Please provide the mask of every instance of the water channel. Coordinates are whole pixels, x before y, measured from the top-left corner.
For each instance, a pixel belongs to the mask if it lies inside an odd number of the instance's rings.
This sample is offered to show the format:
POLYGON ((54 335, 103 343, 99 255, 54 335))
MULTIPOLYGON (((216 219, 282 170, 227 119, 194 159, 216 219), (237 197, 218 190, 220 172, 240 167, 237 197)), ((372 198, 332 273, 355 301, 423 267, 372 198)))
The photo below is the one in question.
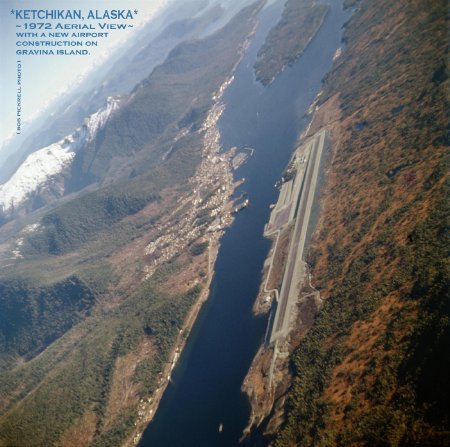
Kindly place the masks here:
POLYGON ((234 222, 222 238, 209 298, 199 315, 152 423, 147 428, 140 443, 140 447, 232 447, 237 445, 248 420, 250 408, 246 396, 239 390, 259 345, 263 341, 267 318, 254 318, 252 308, 259 287, 262 267, 271 243, 262 237, 263 228, 269 217, 269 204, 276 202, 277 192, 273 185, 280 177, 293 151, 299 134, 308 122, 304 115, 321 86, 321 80, 331 67, 333 55, 340 44, 342 26, 349 15, 342 10, 341 0, 330 0, 331 9, 321 28, 301 58, 291 67, 285 70, 270 86, 265 88, 254 80, 253 63, 268 31, 278 21, 284 4, 284 0, 273 4, 261 12, 259 26, 250 46, 236 71, 234 80, 225 93, 223 98, 226 108, 219 122, 224 149, 249 146, 255 149, 254 155, 236 171, 236 178, 244 177, 246 181, 236 195, 245 191, 249 193, 250 206, 239 213, 234 222))

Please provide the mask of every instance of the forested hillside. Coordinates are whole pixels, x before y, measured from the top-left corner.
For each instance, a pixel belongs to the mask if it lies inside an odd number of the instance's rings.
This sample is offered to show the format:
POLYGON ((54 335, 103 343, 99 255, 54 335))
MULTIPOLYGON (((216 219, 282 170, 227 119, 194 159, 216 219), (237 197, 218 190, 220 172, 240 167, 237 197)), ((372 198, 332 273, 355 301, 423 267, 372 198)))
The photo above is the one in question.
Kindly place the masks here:
POLYGON ((258 56, 255 66, 255 70, 256 78, 264 85, 270 84, 288 65, 292 65, 302 54, 319 29, 329 9, 328 5, 324 3, 318 3, 314 0, 288 0, 283 11, 282 17, 275 27, 271 29, 264 44, 258 52, 258 56))
MULTIPOLYGON (((105 126, 90 147, 78 152, 72 180, 72 193, 53 205, 7 223, 0 230, 0 308, 0 446, 111 446, 133 441, 136 431, 145 427, 142 406, 145 398, 146 417, 154 413, 175 351, 181 349, 199 306, 209 286, 213 249, 207 249, 221 234, 203 237, 210 220, 210 208, 197 212, 192 202, 194 185, 201 185, 205 208, 219 190, 226 199, 228 192, 217 186, 216 177, 228 175, 225 160, 214 165, 215 171, 198 174, 206 144, 216 147, 205 135, 211 123, 205 124, 220 88, 230 77, 241 56, 246 41, 253 32, 262 1, 243 10, 222 29, 204 39, 191 40, 178 45, 163 63, 124 100, 124 105, 105 126)), ((228 200, 222 200, 219 204, 223 208, 228 200)))
POLYGON ((450 384, 450 310, 448 258, 449 237, 448 226, 448 91, 448 4, 444 1, 418 1, 399 2, 367 0, 353 3, 357 9, 346 26, 343 52, 326 79, 310 133, 325 125, 332 131, 331 152, 327 162, 325 183, 321 193, 321 214, 313 239, 309 259, 314 283, 325 302, 312 328, 293 355, 291 366, 294 377, 286 407, 286 420, 273 445, 278 446, 450 446, 450 384))

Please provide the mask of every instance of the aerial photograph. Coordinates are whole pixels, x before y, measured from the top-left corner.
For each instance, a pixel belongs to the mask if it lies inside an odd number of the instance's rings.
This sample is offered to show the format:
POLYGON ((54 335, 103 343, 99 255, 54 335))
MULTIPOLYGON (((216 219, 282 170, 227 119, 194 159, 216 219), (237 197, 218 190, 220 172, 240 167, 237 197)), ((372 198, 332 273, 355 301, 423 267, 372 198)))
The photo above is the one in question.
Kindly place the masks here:
POLYGON ((450 55, 450 2, 444 0, 0 0, 0 447, 450 447, 450 55))

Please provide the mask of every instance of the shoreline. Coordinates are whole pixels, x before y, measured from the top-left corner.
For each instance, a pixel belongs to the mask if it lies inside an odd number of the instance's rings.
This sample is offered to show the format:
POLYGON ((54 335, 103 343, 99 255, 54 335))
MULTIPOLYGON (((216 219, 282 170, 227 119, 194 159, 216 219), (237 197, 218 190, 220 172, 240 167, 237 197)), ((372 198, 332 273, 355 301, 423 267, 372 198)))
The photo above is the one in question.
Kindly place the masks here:
POLYGON ((208 251, 208 270, 207 277, 200 295, 188 313, 178 335, 177 340, 168 358, 167 363, 162 373, 162 380, 152 395, 146 399, 140 399, 138 407, 138 419, 135 423, 135 429, 129 437, 122 443, 123 447, 134 447, 140 442, 144 432, 155 416, 161 400, 171 380, 171 374, 179 359, 185 347, 192 329, 203 306, 210 296, 210 288, 215 272, 214 268, 220 249, 220 240, 226 229, 230 227, 234 220, 232 213, 234 202, 232 197, 236 189, 242 184, 244 180, 235 180, 233 174, 232 160, 235 154, 234 150, 229 150, 225 153, 221 153, 220 134, 217 123, 224 109, 221 99, 224 92, 234 78, 233 73, 220 87, 218 91, 213 97, 215 101, 206 118, 202 129, 205 133, 204 138, 203 160, 200 164, 196 174, 193 178, 194 185, 197 176, 213 158, 220 160, 224 169, 225 184, 223 186, 227 199, 223 203, 219 214, 221 224, 212 231, 205 232, 209 240, 208 251))
MULTIPOLYGON (((169 356, 162 374, 162 380, 158 387, 152 395, 146 399, 141 399, 139 403, 139 411, 143 413, 141 418, 136 424, 136 428, 130 437, 127 438, 122 445, 124 447, 132 447, 137 445, 140 441, 145 430, 153 419, 157 411, 160 402, 171 380, 171 374, 177 363, 187 343, 193 327, 204 304, 208 299, 210 295, 210 288, 215 272, 214 268, 220 249, 220 240, 226 229, 233 223, 234 219, 233 217, 227 227, 219 231, 214 232, 209 238, 208 257, 208 275, 201 292, 198 298, 187 315, 178 336, 174 347, 169 356)), ((231 198, 232 194, 242 181, 238 180, 233 182, 233 186, 229 199, 224 205, 224 214, 230 213, 233 207, 234 202, 231 198)))
POLYGON ((215 158, 219 159, 225 167, 224 175, 226 180, 223 186, 227 199, 223 203, 219 215, 221 223, 211 231, 205 231, 209 238, 208 257, 208 275, 204 287, 197 300, 188 313, 166 366, 163 371, 163 380, 151 397, 140 400, 138 415, 143 414, 135 424, 135 429, 122 444, 123 447, 135 447, 141 440, 144 432, 153 419, 170 381, 171 373, 176 365, 189 338, 190 334, 204 303, 209 299, 212 280, 215 273, 214 266, 220 250, 220 240, 226 229, 230 227, 234 221, 233 211, 234 203, 233 194, 240 185, 245 182, 245 179, 235 179, 233 174, 234 170, 232 163, 233 158, 236 154, 236 148, 231 148, 224 153, 220 144, 220 133, 217 124, 225 108, 221 100, 226 89, 234 81, 234 73, 241 61, 257 29, 256 23, 241 48, 240 55, 229 76, 223 83, 212 97, 214 102, 208 113, 201 130, 205 132, 204 139, 202 160, 193 179, 194 183, 197 175, 204 168, 205 162, 215 158))
POLYGON ((122 445, 126 447, 136 446, 140 441, 145 430, 154 418, 160 402, 171 380, 171 374, 178 361, 183 350, 189 338, 190 334, 204 303, 208 300, 210 293, 210 288, 214 274, 214 265, 218 255, 220 247, 220 239, 223 232, 210 239, 210 244, 208 252, 208 260, 210 268, 206 282, 197 300, 190 310, 180 331, 175 346, 171 352, 166 366, 163 371, 163 381, 158 387, 153 395, 146 400, 142 399, 139 404, 140 411, 145 411, 145 413, 140 421, 136 424, 136 429, 132 434, 122 445))
MULTIPOLYGON (((300 313, 307 311, 315 315, 322 303, 320 295, 311 283, 311 277, 308 272, 301 288, 298 299, 292 309, 291 324, 289 332, 283 341, 278 340, 271 346, 260 345, 241 386, 241 390, 247 397, 251 410, 248 422, 243 432, 242 439, 248 439, 254 432, 264 436, 275 433, 284 421, 285 411, 284 406, 288 390, 291 385, 292 377, 289 371, 288 358, 300 342, 303 334, 308 331, 312 321, 303 322, 300 318, 300 313), (265 423, 263 431, 260 430, 265 423), (294 327, 298 332, 293 331, 294 327), (257 383, 258 387, 253 386, 257 383)), ((319 91, 309 107, 310 121, 303 131, 299 133, 293 154, 315 134, 322 130, 329 132, 332 139, 337 137, 333 133, 336 123, 339 119, 336 115, 336 96, 330 99, 319 107, 317 104, 323 92, 319 91)), ((271 304, 264 302, 264 296, 268 294, 265 289, 271 273, 269 266, 275 256, 278 239, 272 233, 272 245, 265 262, 259 291, 255 299, 253 310, 255 316, 265 314, 271 311, 271 304)))

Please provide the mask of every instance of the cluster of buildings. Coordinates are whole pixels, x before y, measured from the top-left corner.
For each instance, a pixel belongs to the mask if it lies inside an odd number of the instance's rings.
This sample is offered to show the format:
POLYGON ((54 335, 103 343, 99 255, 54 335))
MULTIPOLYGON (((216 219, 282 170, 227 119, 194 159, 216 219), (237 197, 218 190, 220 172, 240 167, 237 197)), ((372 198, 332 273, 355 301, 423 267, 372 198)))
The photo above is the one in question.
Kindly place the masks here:
POLYGON ((183 249, 206 233, 219 233, 232 223, 230 197, 234 188, 231 164, 234 152, 220 153, 220 134, 217 123, 223 111, 223 105, 218 101, 226 87, 232 80, 228 80, 214 97, 216 104, 211 108, 200 132, 204 132, 202 161, 195 174, 190 180, 190 188, 183 196, 178 199, 178 204, 165 221, 157 227, 157 237, 147 245, 144 254, 150 258, 150 263, 144 267, 145 279, 150 278, 161 264, 168 261, 178 255, 183 249))

